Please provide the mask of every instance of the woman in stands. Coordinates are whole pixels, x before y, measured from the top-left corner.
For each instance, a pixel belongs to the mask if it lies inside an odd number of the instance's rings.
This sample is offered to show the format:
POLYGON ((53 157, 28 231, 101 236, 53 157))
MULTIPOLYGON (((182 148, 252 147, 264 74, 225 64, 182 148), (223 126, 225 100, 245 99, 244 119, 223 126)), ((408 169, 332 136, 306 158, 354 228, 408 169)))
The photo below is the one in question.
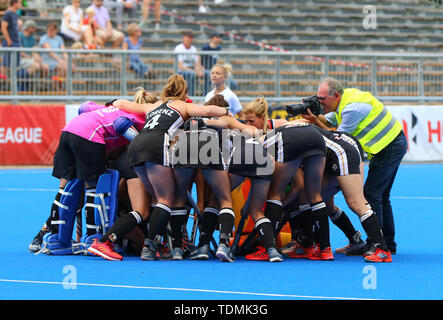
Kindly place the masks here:
POLYGON ((226 82, 229 78, 231 76, 232 68, 229 64, 217 64, 212 67, 210 75, 211 84, 215 87, 212 91, 208 92, 205 98, 205 102, 208 102, 213 96, 217 94, 221 94, 229 104, 231 113, 241 119, 243 118, 242 106, 237 96, 226 84, 226 82))
MULTIPOLYGON (((54 234, 58 232, 57 224, 58 216, 58 204, 68 181, 75 178, 85 181, 87 194, 93 194, 100 175, 105 172, 108 152, 130 143, 127 139, 119 135, 113 125, 115 120, 120 117, 125 117, 137 127, 141 129, 144 123, 144 117, 111 107, 106 108, 91 102, 86 102, 79 109, 79 115, 71 120, 65 127, 61 134, 59 144, 54 156, 54 166, 52 175, 60 179, 59 191, 56 196, 51 208, 51 214, 42 229, 28 247, 30 251, 38 251, 45 233, 50 232, 54 234)), ((91 205, 94 201, 94 196, 87 196, 85 210, 87 225, 94 226, 94 209, 91 205)), ((157 98, 147 93, 142 89, 135 94, 134 99, 136 103, 156 102, 157 98)), ((87 229, 87 236, 95 234, 96 230, 92 227, 87 229)))
POLYGON ((188 97, 186 80, 180 75, 176 74, 170 77, 161 94, 160 101, 154 104, 139 104, 124 100, 116 100, 113 105, 131 112, 146 114, 145 126, 129 145, 129 161, 131 166, 142 180, 148 180, 152 182, 153 192, 157 203, 151 214, 149 231, 140 257, 144 260, 152 260, 156 259, 158 244, 156 240, 162 236, 170 217, 175 196, 175 185, 173 172, 170 166, 169 150, 171 139, 177 129, 181 128, 184 122, 192 116, 217 116, 228 115, 228 109, 215 106, 201 106, 185 102, 188 97))

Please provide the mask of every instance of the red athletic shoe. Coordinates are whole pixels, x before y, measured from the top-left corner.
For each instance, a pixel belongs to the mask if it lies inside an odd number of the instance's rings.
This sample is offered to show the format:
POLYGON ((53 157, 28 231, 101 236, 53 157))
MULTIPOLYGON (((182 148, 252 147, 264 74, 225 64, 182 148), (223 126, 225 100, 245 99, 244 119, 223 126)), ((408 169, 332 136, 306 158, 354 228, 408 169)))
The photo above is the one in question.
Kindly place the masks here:
POLYGON ((252 253, 245 256, 245 257, 247 260, 264 261, 269 261, 269 256, 265 248, 260 246, 258 246, 256 251, 252 253))
POLYGON ((284 254, 289 258, 306 258, 313 255, 314 250, 315 252, 316 247, 314 246, 308 247, 304 247, 299 244, 298 246, 292 248, 292 250, 287 250, 284 254))
POLYGON ((370 255, 364 256, 364 258, 366 262, 392 262, 392 257, 390 251, 386 251, 379 248, 378 247, 374 253, 370 255))
POLYGON ((108 239, 105 243, 100 243, 96 238, 93 243, 87 250, 91 253, 98 256, 102 257, 107 260, 114 261, 119 261, 123 260, 123 257, 114 251, 113 246, 113 245, 108 239))
POLYGON ((308 259, 313 260, 321 260, 325 261, 334 260, 334 258, 331 247, 327 247, 322 250, 320 248, 316 248, 308 258, 308 259))

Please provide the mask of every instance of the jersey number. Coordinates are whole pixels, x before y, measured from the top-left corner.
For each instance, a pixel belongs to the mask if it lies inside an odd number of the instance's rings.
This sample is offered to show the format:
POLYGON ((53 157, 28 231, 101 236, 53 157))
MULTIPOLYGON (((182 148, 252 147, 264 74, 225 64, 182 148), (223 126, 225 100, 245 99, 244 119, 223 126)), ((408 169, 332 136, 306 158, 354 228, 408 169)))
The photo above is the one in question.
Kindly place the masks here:
POLYGON ((159 123, 158 121, 161 115, 162 114, 158 114, 153 117, 145 124, 144 128, 152 129, 156 127, 159 123))

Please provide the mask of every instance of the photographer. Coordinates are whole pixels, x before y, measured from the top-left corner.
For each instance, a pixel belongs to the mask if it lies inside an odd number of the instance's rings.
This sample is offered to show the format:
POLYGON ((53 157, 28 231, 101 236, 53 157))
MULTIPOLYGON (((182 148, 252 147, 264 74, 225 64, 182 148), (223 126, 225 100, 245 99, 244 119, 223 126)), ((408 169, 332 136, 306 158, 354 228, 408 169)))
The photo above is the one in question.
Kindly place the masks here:
MULTIPOLYGON (((383 105, 383 104, 370 93, 351 88, 344 89, 339 81, 332 78, 328 78, 320 82, 317 93, 317 97, 325 111, 326 115, 319 118, 308 110, 307 114, 301 114, 304 118, 321 127, 327 129, 331 126, 337 127, 338 131, 348 132, 357 138, 370 159, 368 175, 364 187, 364 194, 371 207, 375 211, 381 226, 385 240, 391 253, 396 253, 395 230, 392 208, 390 201, 390 192, 401 161, 407 150, 407 141, 401 125, 383 105), (325 119, 329 125, 325 124, 325 119)), ((377 244, 372 244, 375 251, 377 244)))

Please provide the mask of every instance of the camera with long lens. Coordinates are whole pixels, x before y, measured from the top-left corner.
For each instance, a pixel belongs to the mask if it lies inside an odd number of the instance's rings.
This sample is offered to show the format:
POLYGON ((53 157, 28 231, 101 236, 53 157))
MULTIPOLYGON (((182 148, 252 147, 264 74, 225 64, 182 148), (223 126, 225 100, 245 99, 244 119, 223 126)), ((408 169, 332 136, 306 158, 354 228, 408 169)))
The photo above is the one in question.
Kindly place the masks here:
POLYGON ((301 104, 296 104, 286 105, 286 110, 289 116, 293 117, 297 116, 301 114, 308 114, 308 109, 316 116, 317 116, 324 113, 323 109, 321 106, 319 98, 315 95, 305 98, 301 104))

